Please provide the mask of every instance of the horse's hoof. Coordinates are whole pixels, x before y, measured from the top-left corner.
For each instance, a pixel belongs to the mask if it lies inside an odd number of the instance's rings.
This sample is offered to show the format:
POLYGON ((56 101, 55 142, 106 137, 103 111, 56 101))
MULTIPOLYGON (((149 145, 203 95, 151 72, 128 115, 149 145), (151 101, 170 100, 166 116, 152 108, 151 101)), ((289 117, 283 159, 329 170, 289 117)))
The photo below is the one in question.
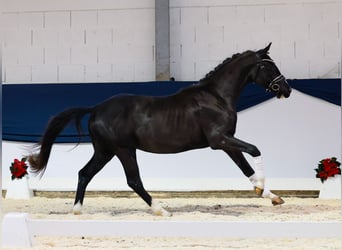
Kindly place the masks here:
POLYGON ((73 209, 73 213, 74 215, 78 215, 82 214, 81 209, 82 211, 82 206, 80 202, 78 202, 78 203, 74 205, 73 209))
POLYGON ((152 211, 154 215, 158 216, 167 217, 171 217, 172 215, 173 214, 169 212, 160 206, 156 207, 152 207, 152 211))
POLYGON ((272 199, 272 203, 274 206, 283 204, 284 203, 286 202, 281 198, 279 197, 276 197, 272 199))
POLYGON ((157 216, 167 217, 171 217, 172 215, 173 214, 169 212, 164 209, 160 210, 155 210, 154 209, 153 214, 157 216))
POLYGON ((156 201, 152 200, 151 208, 154 215, 159 216, 167 217, 171 217, 172 215, 173 214, 169 212, 162 207, 158 201, 156 201))
POLYGON ((262 189, 258 187, 254 187, 254 190, 256 194, 260 197, 262 196, 264 189, 262 189))

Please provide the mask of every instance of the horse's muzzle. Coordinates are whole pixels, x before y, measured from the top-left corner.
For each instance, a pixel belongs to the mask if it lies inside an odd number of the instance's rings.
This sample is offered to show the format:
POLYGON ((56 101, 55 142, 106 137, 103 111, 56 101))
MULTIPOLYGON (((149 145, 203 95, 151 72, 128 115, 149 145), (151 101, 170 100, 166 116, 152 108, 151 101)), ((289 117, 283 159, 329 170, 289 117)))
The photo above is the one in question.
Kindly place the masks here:
POLYGON ((290 86, 287 82, 288 81, 284 80, 285 84, 282 84, 279 90, 276 95, 277 95, 277 98, 288 98, 290 95, 292 91, 291 87, 290 86))

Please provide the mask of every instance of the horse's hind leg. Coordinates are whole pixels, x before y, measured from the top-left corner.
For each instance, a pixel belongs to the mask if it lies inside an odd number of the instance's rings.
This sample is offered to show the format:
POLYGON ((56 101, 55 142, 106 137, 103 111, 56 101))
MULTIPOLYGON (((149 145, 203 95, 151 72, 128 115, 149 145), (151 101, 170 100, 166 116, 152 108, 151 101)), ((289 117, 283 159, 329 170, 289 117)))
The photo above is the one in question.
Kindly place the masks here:
POLYGON ((114 155, 110 153, 106 153, 95 151, 94 154, 88 163, 80 170, 78 175, 79 175, 78 183, 75 200, 73 210, 74 214, 80 214, 83 203, 86 188, 89 183, 94 176, 104 167, 107 162, 111 160, 114 155))
POLYGON ((158 202, 153 200, 152 198, 145 189, 141 180, 141 179, 136 158, 136 149, 119 149, 116 153, 123 166, 127 180, 127 184, 150 206, 152 210, 155 215, 164 216, 171 216, 171 214, 163 208, 158 202))

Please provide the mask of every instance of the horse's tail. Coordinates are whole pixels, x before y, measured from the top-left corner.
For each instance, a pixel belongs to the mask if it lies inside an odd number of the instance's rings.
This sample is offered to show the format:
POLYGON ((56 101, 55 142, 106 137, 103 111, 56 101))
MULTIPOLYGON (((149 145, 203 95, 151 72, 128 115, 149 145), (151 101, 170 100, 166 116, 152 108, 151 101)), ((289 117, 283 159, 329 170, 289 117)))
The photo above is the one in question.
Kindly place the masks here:
POLYGON ((38 174, 41 173, 43 174, 46 168, 49 158, 53 143, 57 137, 62 131, 71 121, 75 121, 76 128, 79 135, 81 134, 81 120, 84 115, 91 112, 92 108, 73 108, 64 111, 58 114, 51 119, 48 124, 47 128, 44 133, 39 143, 38 142, 38 147, 40 147, 40 150, 38 154, 33 154, 28 157, 28 161, 33 172, 38 174))

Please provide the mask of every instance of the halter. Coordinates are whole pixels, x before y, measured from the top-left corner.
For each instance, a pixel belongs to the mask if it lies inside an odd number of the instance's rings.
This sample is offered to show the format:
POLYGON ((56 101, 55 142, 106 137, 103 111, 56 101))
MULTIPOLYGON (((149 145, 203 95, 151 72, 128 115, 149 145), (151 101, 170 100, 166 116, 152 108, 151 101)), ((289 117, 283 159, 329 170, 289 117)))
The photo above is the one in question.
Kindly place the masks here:
MULTIPOLYGON (((270 91, 277 92, 280 90, 280 86, 277 82, 284 80, 285 80, 285 77, 281 74, 277 76, 269 83, 267 88, 266 89, 267 92, 272 92, 270 91)), ((269 59, 262 59, 261 62, 265 62, 264 61, 273 63, 274 64, 275 64, 273 60, 269 59)))

